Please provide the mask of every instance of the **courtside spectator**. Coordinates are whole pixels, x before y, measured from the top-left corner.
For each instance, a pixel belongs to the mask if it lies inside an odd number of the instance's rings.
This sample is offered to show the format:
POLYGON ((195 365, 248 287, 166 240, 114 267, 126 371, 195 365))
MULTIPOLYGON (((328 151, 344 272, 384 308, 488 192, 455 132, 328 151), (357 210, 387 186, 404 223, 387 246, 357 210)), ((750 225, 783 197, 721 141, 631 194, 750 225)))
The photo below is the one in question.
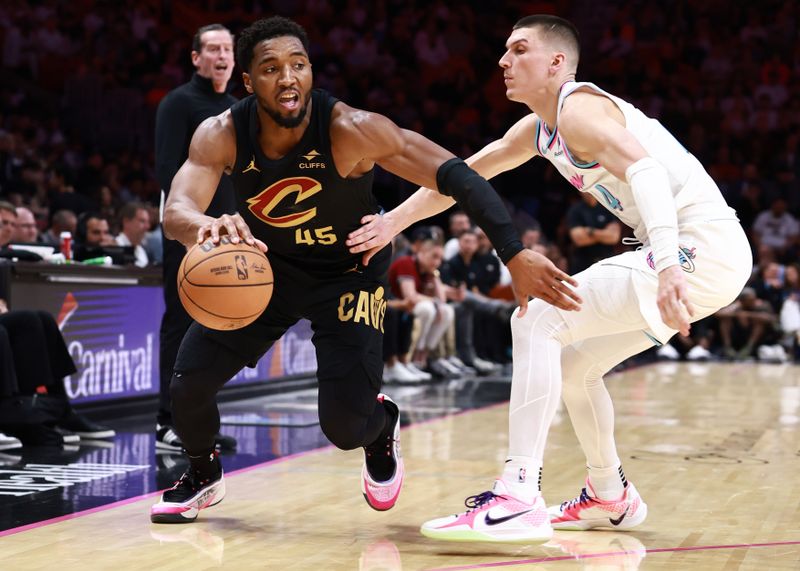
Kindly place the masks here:
POLYGON ((143 204, 135 202, 128 202, 120 210, 120 216, 122 230, 115 239, 117 244, 123 246, 134 246, 135 265, 139 267, 146 267, 149 263, 148 256, 143 244, 146 235, 150 227, 150 216, 148 210, 143 204))
POLYGON ((25 207, 16 207, 17 218, 16 224, 11 241, 15 243, 36 243, 39 235, 34 215, 32 211, 25 207))

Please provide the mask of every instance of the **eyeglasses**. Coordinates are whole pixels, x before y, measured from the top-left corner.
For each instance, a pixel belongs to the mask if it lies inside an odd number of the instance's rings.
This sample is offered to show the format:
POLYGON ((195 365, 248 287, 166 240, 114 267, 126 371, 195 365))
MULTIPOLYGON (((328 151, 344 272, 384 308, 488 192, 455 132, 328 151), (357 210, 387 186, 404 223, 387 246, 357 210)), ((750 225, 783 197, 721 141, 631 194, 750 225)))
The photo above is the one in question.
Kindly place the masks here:
POLYGON ((22 224, 16 224, 16 227, 21 228, 36 228, 36 224, 34 223, 24 223, 22 224))

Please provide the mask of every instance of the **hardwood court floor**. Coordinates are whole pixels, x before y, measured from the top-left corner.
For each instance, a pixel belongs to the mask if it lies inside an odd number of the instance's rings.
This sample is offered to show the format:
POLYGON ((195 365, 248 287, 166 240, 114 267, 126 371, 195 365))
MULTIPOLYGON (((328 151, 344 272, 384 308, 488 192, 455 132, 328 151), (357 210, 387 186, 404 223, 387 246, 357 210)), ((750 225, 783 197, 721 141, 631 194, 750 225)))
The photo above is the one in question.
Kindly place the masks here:
MULTIPOLYGON (((619 448, 628 475, 648 502, 650 517, 641 528, 630 532, 560 532, 545 546, 509 546, 437 543, 420 536, 417 529, 425 519, 460 511, 464 497, 488 489, 505 455, 507 403, 411 426, 401 433, 408 478, 398 505, 389 513, 376 513, 366 506, 359 489, 360 454, 327 448, 231 474, 224 503, 203 513, 196 523, 182 526, 151 525, 147 515, 153 496, 0 538, 0 569, 32 569, 197 570, 219 568, 243 569, 404 571, 422 569, 640 569, 761 570, 800 569, 800 367, 750 364, 655 364, 608 377, 608 383, 616 404, 619 448)), ((579 492, 584 477, 583 460, 567 417, 560 413, 551 432, 544 473, 544 495, 551 503, 567 499, 579 492)))

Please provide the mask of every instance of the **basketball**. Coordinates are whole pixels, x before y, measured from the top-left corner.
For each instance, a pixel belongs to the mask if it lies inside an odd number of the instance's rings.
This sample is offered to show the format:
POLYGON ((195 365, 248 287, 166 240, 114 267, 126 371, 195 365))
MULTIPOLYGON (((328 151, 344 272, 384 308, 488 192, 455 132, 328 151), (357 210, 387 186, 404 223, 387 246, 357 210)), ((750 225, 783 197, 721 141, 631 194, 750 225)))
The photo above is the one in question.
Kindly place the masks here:
POLYGON ((219 330, 233 330, 241 328, 255 321, 268 305, 273 291, 273 273, 267 257, 255 246, 251 246, 244 242, 233 244, 227 236, 222 236, 216 245, 209 239, 192 247, 183 258, 178 273, 178 290, 181 303, 192 318, 206 327, 219 330))

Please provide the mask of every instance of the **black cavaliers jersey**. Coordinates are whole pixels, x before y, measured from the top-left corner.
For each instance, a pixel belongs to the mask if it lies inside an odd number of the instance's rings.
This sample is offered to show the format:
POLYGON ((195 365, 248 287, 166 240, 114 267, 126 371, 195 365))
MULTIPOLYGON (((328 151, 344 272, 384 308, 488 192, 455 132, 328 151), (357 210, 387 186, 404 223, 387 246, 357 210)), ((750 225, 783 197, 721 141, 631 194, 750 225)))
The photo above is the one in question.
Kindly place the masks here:
POLYGON ((356 179, 345 179, 340 176, 332 159, 329 129, 332 109, 338 100, 325 91, 313 89, 310 122, 300 142, 282 158, 273 161, 264 155, 258 141, 260 127, 255 96, 251 95, 231 107, 237 140, 236 161, 231 177, 237 198, 238 210, 255 236, 265 242, 269 248, 268 256, 300 267, 312 274, 340 274, 355 267, 362 256, 350 254, 345 243, 348 233, 359 227, 362 216, 380 211, 377 201, 372 193, 373 170, 356 179))

